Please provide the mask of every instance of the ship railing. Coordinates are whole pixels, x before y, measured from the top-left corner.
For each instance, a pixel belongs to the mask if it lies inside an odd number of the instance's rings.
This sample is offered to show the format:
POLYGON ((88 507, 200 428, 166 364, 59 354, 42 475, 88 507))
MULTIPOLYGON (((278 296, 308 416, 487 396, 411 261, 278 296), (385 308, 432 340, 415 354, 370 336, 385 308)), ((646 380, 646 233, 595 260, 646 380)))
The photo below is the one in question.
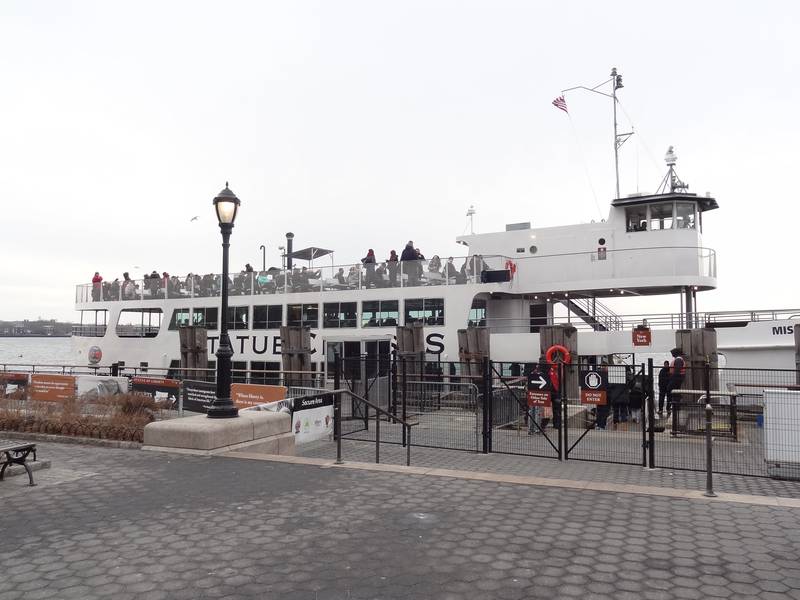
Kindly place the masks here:
POLYGON ((540 283, 547 287, 546 291, 557 291, 560 284, 584 280, 593 281, 638 278, 669 277, 716 278, 716 254, 713 249, 694 246, 653 246, 611 250, 602 247, 594 251, 573 252, 552 254, 541 253, 513 258, 519 275, 526 281, 540 283))
POLYGON ((72 336, 93 337, 101 337, 105 336, 107 325, 81 325, 72 325, 72 336))
MULTIPOLYGON (((687 322, 687 316, 683 313, 661 313, 617 314, 613 321, 614 327, 607 327, 611 331, 630 330, 644 326, 653 329, 681 329, 691 327, 729 327, 753 322, 766 321, 800 320, 800 309, 782 309, 778 310, 698 312, 692 314, 692 323, 687 322)), ((487 317, 485 323, 492 333, 510 333, 537 332, 542 326, 568 324, 579 330, 591 331, 597 328, 585 321, 579 316, 570 314, 546 317, 510 318, 499 318, 487 317)), ((604 322, 601 317, 597 317, 600 322, 604 322)))
MULTIPOLYGON (((397 262, 381 261, 373 264, 351 263, 340 265, 305 267, 295 267, 291 269, 269 269, 265 271, 243 272, 229 276, 229 296, 357 290, 396 287, 449 286, 481 283, 483 271, 505 269, 509 258, 501 255, 473 255, 466 257, 449 257, 397 262)), ((99 287, 92 283, 76 285, 76 305, 98 301, 141 301, 171 299, 219 297, 221 292, 221 274, 195 275, 191 274, 184 277, 172 277, 166 280, 158 278, 105 282, 99 287)))

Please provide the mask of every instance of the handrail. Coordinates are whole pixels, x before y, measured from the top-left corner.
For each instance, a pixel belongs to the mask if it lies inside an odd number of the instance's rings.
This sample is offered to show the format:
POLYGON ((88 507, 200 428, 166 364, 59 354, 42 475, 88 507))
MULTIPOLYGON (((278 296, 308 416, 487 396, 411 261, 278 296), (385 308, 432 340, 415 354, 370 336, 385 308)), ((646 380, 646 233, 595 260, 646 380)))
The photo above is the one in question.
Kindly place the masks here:
POLYGON ((359 395, 346 388, 342 388, 335 390, 321 390, 319 393, 309 394, 292 398, 296 400, 304 400, 345 393, 352 397, 357 399, 374 409, 376 412, 380 413, 404 426, 410 427, 420 424, 416 422, 409 423, 399 417, 396 416, 359 395))
POLYGON ((341 388, 334 390, 322 390, 318 393, 295 397, 293 400, 302 400, 333 396, 334 400, 334 434, 337 445, 337 453, 336 464, 343 464, 341 442, 342 438, 341 425, 341 394, 344 393, 364 403, 375 410, 376 416, 376 434, 375 438, 376 448, 376 463, 380 463, 380 419, 378 415, 382 414, 403 426, 406 440, 406 465, 411 466, 411 427, 420 423, 418 422, 410 423, 392 414, 357 394, 346 388, 341 388))

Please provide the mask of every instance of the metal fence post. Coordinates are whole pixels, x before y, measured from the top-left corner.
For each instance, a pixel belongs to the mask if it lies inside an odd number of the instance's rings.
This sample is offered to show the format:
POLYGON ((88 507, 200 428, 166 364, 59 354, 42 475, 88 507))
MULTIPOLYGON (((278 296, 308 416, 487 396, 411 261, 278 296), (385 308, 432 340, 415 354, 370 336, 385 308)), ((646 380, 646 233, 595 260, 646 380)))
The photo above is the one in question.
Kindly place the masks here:
POLYGON ((335 464, 343 464, 342 455, 342 446, 341 423, 341 393, 334 394, 334 435, 336 439, 337 450, 336 451, 337 455, 335 464))
POLYGON ((404 429, 408 429, 407 435, 406 456, 406 463, 409 467, 411 463, 411 426, 404 426, 404 429))
POLYGON ((560 426, 559 431, 564 431, 564 460, 569 460, 569 433, 567 430, 567 418, 570 414, 567 410, 567 364, 562 362, 559 365, 560 372, 559 379, 561 387, 558 391, 559 393, 559 404, 558 409, 560 426))
POLYGON ((375 460, 376 464, 380 462, 380 414, 376 409, 375 414, 376 421, 375 430, 376 437, 375 460))
POLYGON ((712 420, 713 410, 710 403, 707 403, 705 408, 706 422, 706 490, 703 496, 710 497, 717 497, 713 490, 713 482, 712 475, 713 471, 712 442, 712 420))
POLYGON ((559 405, 557 409, 553 406, 553 416, 554 420, 557 412, 559 417, 558 430, 559 460, 568 460, 567 441, 567 422, 565 409, 566 405, 566 366, 563 362, 558 363, 559 375, 558 374, 560 388, 558 392, 559 400, 559 405))
POLYGON ((652 358, 648 358, 647 370, 647 433, 648 437, 647 444, 648 466, 651 470, 655 468, 655 410, 654 377, 654 362, 652 358))
POLYGON ((392 354, 391 377, 390 379, 391 383, 391 412, 393 416, 397 417, 397 388, 398 384, 397 369, 397 351, 393 349, 392 354))
MULTIPOLYGON (((338 393, 334 395, 334 435, 337 446, 337 453, 336 464, 342 464, 342 450, 341 412, 341 394, 338 393)), ((341 358, 338 352, 334 351, 334 390, 340 389, 341 383, 341 358)))
POLYGON ((483 402, 482 427, 482 452, 488 455, 490 446, 489 413, 491 408, 490 404, 491 388, 491 379, 490 366, 488 357, 484 357, 482 363, 483 402))
MULTIPOLYGON (((407 367, 405 357, 401 357, 402 388, 402 399, 401 416, 403 423, 407 422, 407 367)), ((407 432, 407 427, 404 426, 402 432, 402 443, 405 448, 409 442, 408 438, 410 433, 411 432, 407 432)))

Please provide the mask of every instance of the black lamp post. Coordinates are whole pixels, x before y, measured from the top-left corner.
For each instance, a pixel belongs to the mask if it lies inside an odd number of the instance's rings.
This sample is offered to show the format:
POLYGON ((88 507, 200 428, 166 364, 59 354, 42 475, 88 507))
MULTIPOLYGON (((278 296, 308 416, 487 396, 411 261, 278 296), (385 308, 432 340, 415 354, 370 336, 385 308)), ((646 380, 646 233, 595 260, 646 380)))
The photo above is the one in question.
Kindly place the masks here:
POLYGON ((240 201, 228 187, 227 181, 226 186, 213 200, 222 236, 223 262, 221 298, 220 333, 219 347, 216 356, 217 360, 216 393, 214 400, 207 410, 207 417, 212 418, 229 418, 238 416, 238 411, 231 398, 231 359, 233 352, 228 334, 227 320, 228 302, 229 240, 237 214, 240 201))

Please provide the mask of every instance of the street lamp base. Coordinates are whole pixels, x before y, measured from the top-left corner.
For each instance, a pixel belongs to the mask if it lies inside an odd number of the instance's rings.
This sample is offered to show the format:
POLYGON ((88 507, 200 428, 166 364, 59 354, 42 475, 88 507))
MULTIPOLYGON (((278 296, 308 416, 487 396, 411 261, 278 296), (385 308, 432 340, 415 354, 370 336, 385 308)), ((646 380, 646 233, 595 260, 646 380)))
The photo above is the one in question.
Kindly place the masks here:
POLYGON ((238 417, 238 408, 228 399, 226 399, 221 402, 216 401, 207 408, 207 418, 229 418, 238 417))

